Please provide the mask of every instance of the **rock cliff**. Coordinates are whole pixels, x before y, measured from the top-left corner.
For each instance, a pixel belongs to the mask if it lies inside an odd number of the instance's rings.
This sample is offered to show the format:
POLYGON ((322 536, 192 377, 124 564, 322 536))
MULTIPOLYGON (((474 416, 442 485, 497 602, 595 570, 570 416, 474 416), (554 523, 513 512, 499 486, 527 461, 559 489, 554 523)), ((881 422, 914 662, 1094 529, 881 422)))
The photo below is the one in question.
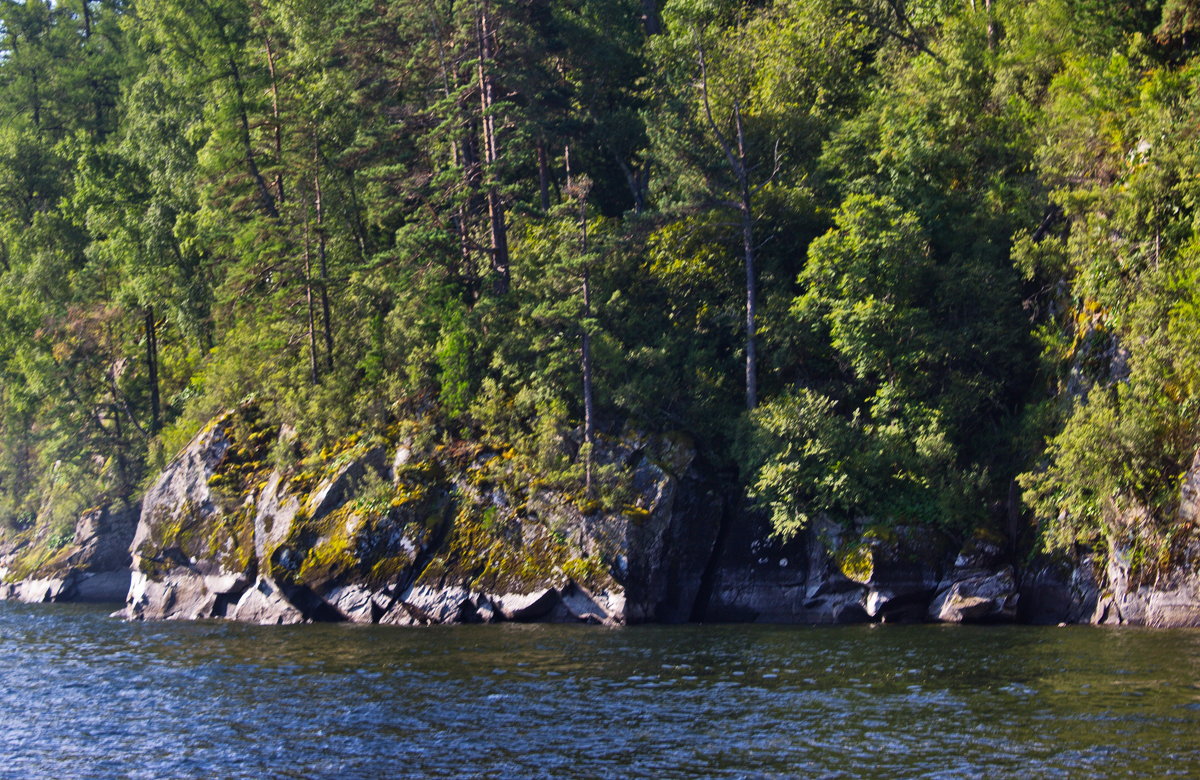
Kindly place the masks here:
MULTIPOLYGON (((225 618, 260 623, 340 620, 408 625, 454 622, 573 621, 618 624, 695 620, 824 623, 895 621, 1081 623, 1200 627, 1200 543, 1184 540, 1152 578, 1121 548, 1018 559, 1004 537, 981 530, 961 544, 928 529, 819 522, 788 542, 773 538, 766 520, 700 461, 686 435, 645 436, 631 430, 605 441, 595 457, 625 487, 608 505, 520 472, 510 452, 463 440, 424 444, 411 428, 371 438, 355 437, 287 469, 270 465, 270 450, 289 445, 290 432, 268 425, 251 404, 224 414, 201 431, 155 481, 138 506, 101 507, 82 514, 68 543, 25 538, 0 549, 0 597, 28 601, 125 601, 124 616, 135 619, 225 618)), ((1180 511, 1183 524, 1200 527, 1200 455, 1183 480, 1180 511)))
POLYGON ((1040 559, 1027 572, 1023 584, 1027 605, 1023 618, 1031 622, 1044 623, 1066 622, 1163 627, 1200 627, 1200 455, 1199 451, 1182 477, 1176 526, 1179 530, 1162 559, 1154 562, 1138 561, 1129 548, 1114 541, 1103 551, 1077 549, 1057 557, 1040 559))
POLYGON ((686 620, 691 614, 718 530, 721 502, 695 462, 695 449, 685 437, 627 435, 605 444, 596 458, 616 468, 629 488, 619 507, 604 509, 597 502, 523 477, 508 464, 508 455, 467 441, 422 446, 404 437, 351 440, 313 464, 281 471, 265 464, 266 453, 285 433, 267 426, 252 406, 244 406, 209 424, 167 468, 145 496, 133 545, 134 567, 125 615, 139 619, 223 617, 270 624, 328 619, 397 624, 539 620, 625 623, 686 620))
POLYGON ((857 524, 847 528, 825 520, 787 543, 772 538, 766 521, 752 512, 742 516, 753 518, 727 537, 704 616, 708 620, 813 623, 894 622, 903 621, 982 622, 1014 619, 1019 598, 1012 568, 992 543, 973 537, 956 557, 950 539, 924 529, 857 524))
POLYGON ((129 546, 138 520, 138 506, 117 505, 87 510, 77 521, 69 541, 60 544, 44 539, 22 539, 0 551, 0 600, 10 599, 36 603, 58 601, 115 602, 124 600, 131 581, 129 546))

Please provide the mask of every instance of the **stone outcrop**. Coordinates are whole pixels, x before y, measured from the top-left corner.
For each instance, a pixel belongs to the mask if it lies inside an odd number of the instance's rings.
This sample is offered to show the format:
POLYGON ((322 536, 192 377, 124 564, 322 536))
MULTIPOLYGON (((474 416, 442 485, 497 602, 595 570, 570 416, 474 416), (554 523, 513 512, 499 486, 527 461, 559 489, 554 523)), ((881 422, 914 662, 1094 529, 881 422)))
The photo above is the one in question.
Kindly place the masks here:
MULTIPOLYGON (((633 430, 605 439, 595 452, 596 464, 625 487, 605 505, 568 487, 540 482, 516 466, 512 452, 465 441, 421 443, 418 425, 368 439, 353 438, 287 469, 272 467, 268 453, 295 445, 294 433, 269 426, 250 404, 214 419, 164 471, 137 507, 97 509, 83 514, 67 544, 23 537, 0 548, 0 597, 28 601, 125 600, 124 616, 136 619, 228 619, 267 624, 292 624, 322 619, 412 626, 456 622, 548 621, 614 624, 695 620, 812 623, 895 621, 1079 623, 1200 627, 1200 542, 1177 547, 1175 565, 1151 579, 1120 549, 1041 557, 1018 567, 1006 539, 979 531, 961 548, 928 529, 819 521, 791 540, 775 539, 763 514, 743 504, 697 458, 695 446, 683 435, 646 436, 633 430)), ((1183 480, 1179 523, 1200 528, 1200 455, 1183 480)))
POLYGON ((119 602, 125 600, 131 581, 129 546, 138 522, 138 506, 117 506, 89 509, 77 520, 70 542, 56 546, 43 539, 26 539, 0 554, 2 574, 6 582, 0 585, 0 599, 9 599, 32 603, 71 601, 92 602, 119 602))
POLYGON ((970 539, 956 558, 953 566, 938 586, 937 593, 928 609, 928 618, 941 622, 1010 622, 1016 619, 1020 596, 1014 568, 1006 559, 1001 540, 982 533, 978 533, 970 539))
POLYGON ((1094 622, 1102 595, 1100 583, 1102 572, 1098 572, 1095 556, 1089 551, 1077 551, 1074 556, 1041 556, 1025 571, 1021 584, 1020 619, 1025 622, 1041 625, 1094 622))
POLYGON ((1200 559, 1200 549, 1193 545, 1184 558, 1192 563, 1170 569, 1147 581, 1141 581, 1122 549, 1112 550, 1106 556, 1107 564, 1102 567, 1098 556, 1087 551, 1080 551, 1074 556, 1045 561, 1030 571, 1022 588, 1029 604, 1022 617, 1032 623, 1083 623, 1161 627, 1200 627, 1200 571, 1194 563, 1200 559))
POLYGON ((233 620, 262 624, 290 625, 304 622, 304 614, 286 599, 276 584, 265 578, 259 580, 242 594, 229 616, 233 620))
POLYGON ((144 495, 139 523, 132 543, 133 575, 125 612, 131 617, 154 619, 223 617, 257 578, 257 561, 254 552, 254 494, 250 483, 261 468, 260 458, 273 437, 261 424, 257 410, 250 406, 222 416, 200 432, 144 495))
POLYGON ((1037 623, 1083 623, 1163 627, 1200 627, 1200 498, 1200 455, 1198 451, 1181 481, 1180 498, 1175 525, 1182 533, 1174 540, 1168 564, 1151 569, 1134 565, 1130 551, 1116 543, 1101 552, 1078 548, 1067 555, 1040 559, 1026 574, 1022 586, 1024 601, 1022 619, 1037 623))
POLYGON ((702 615, 704 620, 833 624, 875 621, 921 621, 941 576, 942 540, 921 535, 904 528, 892 530, 875 526, 844 528, 828 521, 818 522, 786 543, 771 536, 768 521, 754 512, 745 514, 752 522, 739 523, 727 536, 714 576, 711 597, 702 615))
POLYGON ((253 406, 243 406, 214 421, 168 466, 144 498, 134 546, 134 574, 124 614, 135 619, 229 618, 263 623, 338 620, 406 625, 454 622, 573 621, 615 624, 687 620, 693 611, 720 524, 720 500, 695 461, 695 447, 683 436, 644 436, 630 430, 598 447, 597 464, 619 474, 628 489, 615 506, 604 507, 594 500, 529 480, 512 464, 511 454, 468 442, 421 446, 409 437, 354 439, 284 472, 267 464, 266 453, 288 434, 266 426, 253 406))

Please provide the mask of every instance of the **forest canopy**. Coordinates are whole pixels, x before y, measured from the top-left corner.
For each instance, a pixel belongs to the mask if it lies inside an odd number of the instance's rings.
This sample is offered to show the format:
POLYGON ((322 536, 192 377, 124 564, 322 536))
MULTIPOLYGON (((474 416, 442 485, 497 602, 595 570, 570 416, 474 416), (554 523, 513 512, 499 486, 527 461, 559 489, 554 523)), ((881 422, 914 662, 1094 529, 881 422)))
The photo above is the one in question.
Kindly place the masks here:
POLYGON ((688 431, 706 457, 790 535, 819 516, 931 528, 958 535, 1020 519, 1029 544, 1050 550, 1117 542, 1159 561, 1191 530, 1176 519, 1181 481, 1200 445, 1200 130, 1200 7, 1192 0, 554 0, 1 0, 0 5, 0 528, 62 539, 85 507, 136 499, 158 470, 217 412, 251 399, 304 444, 296 458, 354 434, 415 419, 442 438, 476 439, 517 452, 533 476, 603 493, 606 475, 591 468, 592 445, 627 428, 688 431))

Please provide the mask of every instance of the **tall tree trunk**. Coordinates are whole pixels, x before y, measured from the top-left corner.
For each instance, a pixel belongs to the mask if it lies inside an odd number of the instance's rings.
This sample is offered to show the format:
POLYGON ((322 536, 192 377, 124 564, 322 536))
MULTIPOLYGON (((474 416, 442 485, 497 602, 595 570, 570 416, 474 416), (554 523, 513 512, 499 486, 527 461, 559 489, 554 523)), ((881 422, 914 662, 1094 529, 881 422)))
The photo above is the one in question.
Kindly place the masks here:
POLYGON ((477 19, 477 41, 478 51, 477 70, 481 109, 481 123, 487 181, 486 192, 491 244, 491 258, 494 292, 498 295, 507 294, 510 284, 509 255, 505 207, 501 196, 491 177, 495 175, 495 167, 499 158, 493 108, 495 104, 493 79, 488 71, 488 66, 494 55, 495 32, 491 27, 488 0, 483 0, 477 19))
POLYGON ((123 431, 118 400, 114 394, 110 410, 114 424, 114 452, 117 475, 118 488, 121 493, 125 492, 129 485, 128 470, 124 449, 123 431))
POLYGON ((756 334, 757 283, 753 230, 753 214, 746 151, 744 126, 739 104, 735 102, 734 111, 737 140, 737 165, 735 169, 740 191, 740 205, 744 260, 746 305, 745 314, 745 371, 746 405, 748 410, 753 410, 757 404, 757 373, 756 334))
POLYGON ((729 204, 739 212, 742 237, 745 278, 745 385, 747 410, 753 410, 757 404, 757 360, 756 329, 757 283, 753 229, 752 191, 749 182, 750 174, 744 124, 740 103, 735 100, 733 104, 733 114, 735 137, 732 144, 718 126, 712 112, 707 75, 707 64, 704 50, 698 41, 697 50, 700 78, 699 86, 706 119, 711 132, 724 155, 737 186, 737 201, 729 204))
POLYGON ((347 184, 347 189, 350 199, 350 220, 356 243, 359 249, 359 259, 365 261, 370 254, 366 229, 362 218, 363 210, 360 203, 356 178, 352 170, 346 174, 347 184))
POLYGON ((269 217, 277 219, 279 215, 274 196, 272 195, 258 166, 252 144, 244 87, 236 60, 231 56, 228 61, 235 89, 240 127, 240 139, 248 171, 255 183, 261 205, 264 211, 269 217))
POLYGON ((280 112, 277 76, 274 54, 269 36, 264 35, 264 43, 271 84, 274 142, 277 170, 275 177, 276 196, 278 203, 283 204, 285 200, 283 168, 283 133, 280 112))
MULTIPOLYGON (((455 207, 452 219, 459 245, 460 264, 459 275, 462 281, 465 303, 471 307, 478 301, 479 287, 472 250, 470 231, 476 209, 473 203, 473 193, 478 187, 479 174, 478 160, 470 141, 473 131, 469 110, 463 102, 457 101, 454 108, 460 114, 460 121, 448 144, 451 163, 463 172, 464 200, 455 207)), ((446 52, 444 28, 431 16, 431 29, 437 44, 439 69, 442 80, 442 92, 449 104, 458 86, 456 71, 453 76, 446 52)))
POLYGON ((621 158, 619 154, 614 152, 613 157, 624 176, 633 199, 635 214, 641 214, 645 211, 646 193, 644 170, 635 170, 621 158))
POLYGON ((657 0, 641 0, 643 23, 646 34, 651 36, 660 34, 662 30, 661 16, 657 0))
POLYGON ((452 141, 450 149, 452 163, 460 167, 463 177, 463 198, 456 209, 455 221, 460 255, 460 274, 465 288, 467 304, 472 305, 478 300, 480 291, 479 276, 474 255, 477 245, 471 235, 473 227, 477 222, 480 209, 477 194, 481 188, 482 172, 478 152, 475 145, 476 124, 466 105, 460 105, 461 120, 459 125, 457 139, 452 141))
MULTIPOLYGON (((581 342, 581 367, 583 386, 584 416, 584 441, 588 445, 585 463, 585 488, 590 493, 592 489, 592 476, 594 455, 593 451, 595 440, 595 416, 593 370, 590 327, 591 309, 590 272, 585 265, 582 284, 584 324, 581 342)), ((586 215, 582 219, 581 231, 583 238, 582 242, 586 247, 586 215)))
POLYGON ((304 219, 304 244, 303 248, 304 270, 304 279, 306 299, 307 319, 307 331, 309 346, 309 363, 311 384, 316 385, 319 381, 318 352, 315 319, 315 306, 312 283, 311 242, 309 222, 309 215, 305 212, 304 219))
POLYGON ((38 72, 35 70, 32 75, 31 81, 32 117, 35 128, 41 130, 42 125, 41 116, 41 102, 38 77, 38 72))
POLYGON ((147 368, 150 386, 150 397, 151 415, 150 434, 155 434, 162 428, 158 358, 157 330, 154 311, 153 307, 147 307, 144 321, 145 327, 147 368))
POLYGON ((584 177, 573 181, 570 166, 570 150, 568 146, 564 152, 568 193, 577 198, 579 207, 580 257, 582 264, 582 293, 583 301, 582 314, 580 366, 583 388, 585 456, 585 489, 590 496, 592 489, 593 453, 595 438, 595 420, 593 366, 591 344, 590 322, 592 313, 591 300, 590 269, 587 258, 588 248, 587 219, 587 201, 590 184, 584 177))
POLYGON ((463 105, 458 139, 451 144, 452 161, 461 168, 463 175, 464 198, 456 210, 456 230, 459 243, 460 263, 460 275, 463 280, 467 304, 473 306, 480 296, 480 281, 474 254, 476 245, 471 236, 472 226, 478 221, 479 207, 477 193, 481 185, 482 173, 478 155, 473 139, 475 134, 474 122, 463 105))
POLYGON ((332 372, 334 365, 334 341, 332 332, 327 253, 327 240, 325 226, 322 190, 319 169, 320 159, 319 148, 314 147, 314 168, 313 183, 315 198, 316 224, 320 286, 322 324, 326 353, 326 370, 332 372))
POLYGON ((540 204, 543 212, 548 212, 550 208, 550 199, 549 184, 550 176, 546 143, 544 137, 539 137, 536 150, 539 181, 540 204))

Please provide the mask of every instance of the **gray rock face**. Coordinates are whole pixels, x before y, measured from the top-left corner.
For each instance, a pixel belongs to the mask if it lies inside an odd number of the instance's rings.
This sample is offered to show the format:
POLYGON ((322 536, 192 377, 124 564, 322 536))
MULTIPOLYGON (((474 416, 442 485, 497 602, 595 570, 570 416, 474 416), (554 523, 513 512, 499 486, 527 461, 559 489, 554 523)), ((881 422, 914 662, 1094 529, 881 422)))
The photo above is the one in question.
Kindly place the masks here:
POLYGON ((140 504, 126 507, 109 507, 90 510, 82 514, 76 524, 73 543, 78 549, 66 559, 69 566, 82 572, 128 572, 131 562, 130 546, 138 524, 140 504))
POLYGON ((943 622, 1013 621, 1016 617, 1019 598, 1015 576, 1011 566, 1006 566, 997 571, 971 574, 955 573, 935 598, 929 608, 929 614, 932 619, 943 622))
POLYGON ((102 603, 116 603, 125 601, 131 582, 132 574, 127 568, 112 571, 98 572, 81 572, 76 575, 73 583, 74 591, 71 600, 79 602, 102 603))
POLYGON ((263 435, 254 425, 255 417, 244 409, 224 414, 199 433, 177 458, 168 465, 143 498, 140 517, 132 543, 133 571, 124 616, 135 619, 200 619, 227 616, 246 590, 258 579, 252 534, 254 495, 240 495, 238 478, 250 444, 263 435), (219 495, 216 488, 227 483, 232 497, 219 495))
POLYGON ((886 539, 873 539, 868 541, 872 563, 870 576, 864 583, 868 588, 864 607, 869 617, 884 622, 919 622, 926 618, 927 608, 937 589, 942 575, 945 540, 927 531, 899 527, 886 539))
POLYGON ((805 533, 785 542, 771 537, 769 523, 761 513, 739 511, 741 507, 729 510, 716 564, 711 570, 710 592, 699 618, 709 622, 760 622, 777 623, 806 622, 813 611, 805 606, 809 593, 809 557, 810 537, 805 533))
POLYGON ((1020 598, 1014 568, 1006 562, 1004 554, 997 541, 977 537, 970 540, 959 554, 945 579, 939 584, 937 594, 929 607, 928 614, 931 619, 941 622, 1009 622, 1016 619, 1020 598))
MULTIPOLYGON (((131 576, 129 547, 137 522, 137 507, 114 506, 88 510, 77 520, 72 541, 55 554, 23 580, 0 585, 0 599, 11 599, 32 603, 77 601, 86 602, 119 602, 125 599, 131 576)), ((4 557, 11 563, 24 549, 8 550, 4 557)))
MULTIPOLYGON (((366 443, 350 446, 310 473, 272 471, 261 454, 278 436, 243 411, 217 419, 168 467, 145 497, 133 545, 135 570, 128 588, 127 616, 151 619, 222 617, 265 624, 325 620, 411 625, 455 622, 570 621, 610 624, 682 620, 823 623, 894 621, 992 622, 1019 619, 1041 623, 1079 622, 1165 626, 1200 625, 1200 576, 1182 568, 1153 582, 1136 582, 1117 553, 1102 570, 1087 552, 1070 559, 1041 559, 1018 576, 1000 541, 979 534, 951 561, 945 541, 926 531, 817 523, 790 541, 775 540, 764 517, 720 494, 716 480, 695 462, 695 447, 683 436, 649 437, 630 431, 598 450, 597 462, 624 470, 632 492, 621 511, 609 511, 546 487, 522 484, 500 454, 466 442, 448 446, 366 443)), ((16 597, 38 600, 117 592, 122 583, 85 568, 111 564, 122 557, 114 545, 98 545, 73 560, 81 572, 67 577, 45 577, 8 589, 16 597)), ((1180 516, 1200 521, 1200 455, 1183 482, 1180 516)), ((100 526, 119 526, 112 518, 81 519, 80 538, 101 537, 100 526)))
POLYGON ((264 577, 244 592, 228 617, 235 620, 266 625, 290 625, 304 622, 304 615, 283 596, 276 584, 264 577))
MULTIPOLYGON (((1054 560, 1042 560, 1027 573, 1022 584, 1023 597, 1027 603, 1023 617, 1031 622, 1042 623, 1054 622, 1163 627, 1200 627, 1200 540, 1193 529, 1191 540, 1179 541, 1173 566, 1149 579, 1135 570, 1127 550, 1117 547, 1098 552, 1081 550, 1054 560)), ((1197 452, 1181 481, 1177 525, 1179 529, 1200 528, 1200 452, 1197 452)))
MULTIPOLYGON (((1200 571, 1174 570, 1161 575, 1150 582, 1139 582, 1134 578, 1132 568, 1122 550, 1110 551, 1105 575, 1108 586, 1099 599, 1090 622, 1111 625, 1126 625, 1160 627, 1200 627, 1200 571)), ((1200 549, 1192 549, 1187 557, 1192 560, 1200 560, 1200 549)))
POLYGON ((1022 596, 1028 602, 1021 617, 1031 623, 1082 623, 1160 627, 1200 627, 1200 570, 1174 569, 1149 582, 1137 582, 1121 551, 1109 552, 1107 565, 1101 568, 1094 553, 1084 552, 1072 558, 1041 562, 1028 573, 1022 586, 1022 596))
POLYGON ((5 586, 5 599, 19 601, 25 603, 46 603, 69 600, 66 595, 69 591, 69 584, 66 578, 30 578, 5 586))
POLYGON ((252 583, 242 575, 226 573, 203 573, 191 567, 177 567, 168 576, 152 577, 141 571, 133 572, 126 602, 125 617, 152 620, 181 619, 193 620, 226 617, 252 583))
POLYGON ((685 620, 691 615, 717 534, 721 504, 694 466, 695 448, 687 438, 629 433, 599 449, 596 459, 625 471, 631 490, 626 508, 613 512, 545 488, 531 487, 526 495, 505 459, 472 443, 420 448, 406 442, 388 447, 377 441, 351 444, 308 471, 272 472, 262 453, 280 433, 263 428, 252 409, 244 407, 213 421, 164 471, 146 495, 133 545, 135 567, 124 614, 135 619, 186 619, 220 617, 270 624, 325 619, 409 625, 452 622, 573 621, 618 624, 656 620, 685 620))
POLYGON ((771 537, 769 524, 761 515, 747 514, 754 522, 740 524, 728 537, 715 573, 711 599, 703 616, 707 620, 835 624, 880 621, 922 620, 939 580, 940 550, 921 543, 918 536, 901 529, 887 539, 869 529, 845 529, 828 521, 819 521, 786 543, 771 537))
POLYGON ((1039 625, 1093 622, 1101 597, 1101 589, 1092 553, 1083 553, 1074 560, 1044 557, 1037 560, 1024 575, 1021 584, 1020 616, 1023 621, 1039 625))

